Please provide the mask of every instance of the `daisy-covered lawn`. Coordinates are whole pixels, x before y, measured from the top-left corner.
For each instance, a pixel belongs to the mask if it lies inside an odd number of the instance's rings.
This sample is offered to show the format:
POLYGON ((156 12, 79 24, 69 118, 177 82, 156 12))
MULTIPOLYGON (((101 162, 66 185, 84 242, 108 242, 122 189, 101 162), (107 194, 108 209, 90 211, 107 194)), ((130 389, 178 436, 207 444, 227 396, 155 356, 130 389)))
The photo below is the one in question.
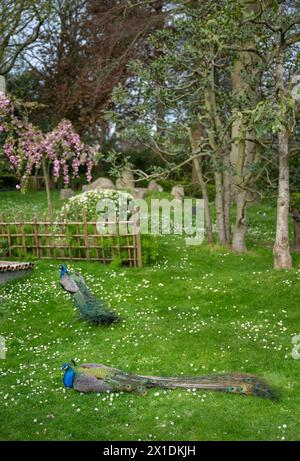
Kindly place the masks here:
MULTIPOLYGON (((122 315, 122 322, 111 327, 92 327, 81 321, 69 296, 59 287, 59 262, 36 261, 36 270, 29 278, 9 283, 0 287, 0 335, 6 339, 7 355, 5 360, 0 360, 0 440, 300 440, 300 361, 292 358, 292 338, 300 333, 300 258, 294 254, 295 268, 290 272, 275 272, 272 268, 272 240, 274 233, 274 209, 270 200, 262 204, 255 204, 250 211, 250 227, 247 255, 234 255, 227 248, 202 246, 186 247, 182 237, 162 237, 160 243, 160 257, 156 264, 139 269, 110 267, 88 262, 71 263, 69 268, 80 270, 95 294, 122 315), (61 364, 72 359, 78 362, 99 362, 140 374, 177 375, 199 375, 217 372, 241 372, 254 373, 268 380, 279 392, 278 402, 202 391, 169 390, 150 390, 145 397, 134 394, 81 394, 63 388, 61 364)), ((43 193, 22 195, 23 206, 43 208, 46 202, 43 193)), ((10 203, 17 203, 17 193, 0 193, 0 209, 12 210, 10 203)))

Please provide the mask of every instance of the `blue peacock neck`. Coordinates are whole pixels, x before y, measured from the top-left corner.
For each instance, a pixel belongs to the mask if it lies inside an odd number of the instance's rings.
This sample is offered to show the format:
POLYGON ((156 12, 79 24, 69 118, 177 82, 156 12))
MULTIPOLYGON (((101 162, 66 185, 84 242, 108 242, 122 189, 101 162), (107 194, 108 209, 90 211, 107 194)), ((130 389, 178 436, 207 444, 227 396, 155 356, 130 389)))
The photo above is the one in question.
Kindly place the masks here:
POLYGON ((65 265, 61 265, 60 268, 60 278, 61 278, 66 275, 68 274, 68 270, 66 266, 65 265))
POLYGON ((65 370, 63 381, 64 386, 68 388, 73 388, 75 373, 74 369, 70 366, 68 366, 65 370))

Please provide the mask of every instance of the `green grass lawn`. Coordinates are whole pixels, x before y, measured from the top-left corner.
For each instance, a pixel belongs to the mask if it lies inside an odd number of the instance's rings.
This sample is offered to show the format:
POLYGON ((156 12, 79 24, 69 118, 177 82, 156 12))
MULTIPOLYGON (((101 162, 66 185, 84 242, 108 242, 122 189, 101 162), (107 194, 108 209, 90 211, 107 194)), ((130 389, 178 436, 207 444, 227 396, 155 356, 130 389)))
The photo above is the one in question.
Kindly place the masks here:
MULTIPOLYGON (((112 327, 92 327, 81 321, 69 297, 59 286, 58 262, 37 261, 33 275, 29 278, 9 283, 0 288, 2 316, 0 334, 6 338, 8 350, 6 360, 0 360, 0 440, 300 440, 300 361, 292 359, 292 337, 300 332, 300 258, 294 254, 295 269, 290 272, 275 272, 272 268, 272 242, 275 218, 274 201, 267 201, 251 207, 247 256, 234 255, 226 248, 201 246, 188 248, 181 237, 165 237, 161 239, 161 259, 155 266, 138 269, 116 268, 88 262, 72 263, 71 268, 80 269, 94 292, 122 316, 123 321, 112 327), (199 375, 217 372, 241 372, 254 373, 268 380, 279 392, 279 401, 274 401, 212 392, 176 390, 150 390, 146 397, 133 394, 81 394, 63 388, 61 364, 73 358, 79 362, 99 362, 142 374, 179 375, 199 375)), ((46 201, 43 193, 27 194, 15 207, 17 193, 0 193, 0 209, 45 207, 46 201)), ((56 207, 60 203, 56 195, 56 207)))

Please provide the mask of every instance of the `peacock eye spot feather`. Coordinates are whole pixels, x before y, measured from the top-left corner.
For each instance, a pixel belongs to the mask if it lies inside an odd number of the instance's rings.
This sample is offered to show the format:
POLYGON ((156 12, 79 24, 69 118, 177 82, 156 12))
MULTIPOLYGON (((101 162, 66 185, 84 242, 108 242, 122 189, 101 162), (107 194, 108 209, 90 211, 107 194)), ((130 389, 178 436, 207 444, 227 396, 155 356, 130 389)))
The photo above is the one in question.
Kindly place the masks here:
POLYGON ((138 394, 143 395, 141 396, 146 396, 147 394, 147 389, 143 386, 138 386, 136 390, 138 394))

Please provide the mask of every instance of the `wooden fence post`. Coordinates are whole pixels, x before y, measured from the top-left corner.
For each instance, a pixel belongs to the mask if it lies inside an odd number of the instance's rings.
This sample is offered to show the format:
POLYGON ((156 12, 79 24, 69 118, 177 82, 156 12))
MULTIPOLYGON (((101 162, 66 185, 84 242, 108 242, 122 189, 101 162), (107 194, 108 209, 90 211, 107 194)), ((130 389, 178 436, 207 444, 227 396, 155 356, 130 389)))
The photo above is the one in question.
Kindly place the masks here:
POLYGON ((37 258, 40 258, 40 254, 39 239, 38 219, 38 215, 37 212, 35 212, 34 217, 34 236, 36 248, 36 252, 37 258))
POLYGON ((135 210, 134 210, 137 215, 137 218, 135 223, 135 227, 138 228, 138 232, 136 234, 136 240, 135 238, 136 245, 137 265, 138 267, 142 267, 142 248, 141 237, 140 218, 140 208, 136 206, 135 210))
POLYGON ((89 261, 90 259, 90 252, 88 236, 87 224, 87 220, 86 211, 84 208, 82 211, 83 226, 84 234, 84 238, 86 250, 86 257, 89 261))
POLYGON ((142 267, 142 250, 141 237, 141 233, 140 230, 136 236, 137 254, 137 265, 138 267, 142 267))
POLYGON ((21 231, 22 235, 22 240, 23 250, 26 257, 27 255, 27 250, 25 234, 24 214, 25 213, 21 213, 20 216, 21 231))

